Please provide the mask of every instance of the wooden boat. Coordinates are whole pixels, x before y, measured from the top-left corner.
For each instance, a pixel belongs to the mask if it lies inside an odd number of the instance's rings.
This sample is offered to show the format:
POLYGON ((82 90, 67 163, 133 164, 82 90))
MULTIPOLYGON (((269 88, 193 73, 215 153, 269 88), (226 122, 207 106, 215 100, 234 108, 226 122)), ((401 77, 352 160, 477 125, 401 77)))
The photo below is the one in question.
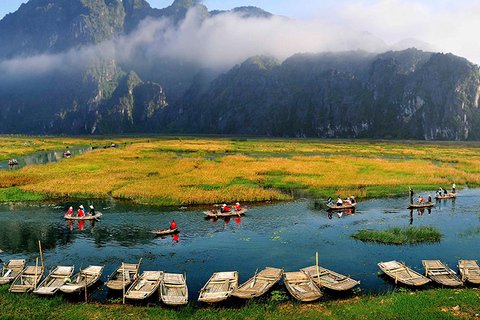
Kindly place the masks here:
POLYGON ((338 210, 351 209, 355 209, 357 204, 358 203, 355 203, 351 204, 344 204, 340 206, 335 205, 331 205, 327 204, 326 205, 329 209, 327 210, 338 210))
POLYGON ((284 282, 287 289, 293 297, 303 302, 313 301, 319 299, 323 295, 319 288, 313 282, 304 272, 299 271, 297 272, 288 272, 284 273, 284 282))
POLYGON ((127 264, 123 263, 109 276, 109 280, 104 284, 109 288, 113 290, 121 290, 125 287, 126 289, 133 281, 134 276, 138 273, 139 264, 127 264))
POLYGON ((0 273, 0 285, 7 284, 13 281, 16 277, 19 274, 24 270, 26 262, 24 258, 20 260, 11 260, 6 264, 4 266, 1 270, 0 273))
POLYGON ((262 295, 268 291, 271 287, 281 279, 283 273, 283 269, 267 267, 241 285, 232 292, 232 295, 240 298, 247 299, 258 297, 262 295))
POLYGON ((459 272, 462 277, 462 281, 468 281, 473 284, 480 284, 480 267, 477 260, 459 260, 458 262, 458 266, 459 272))
POLYGON ((158 290, 161 281, 163 276, 163 271, 144 271, 141 276, 136 279, 125 294, 125 298, 136 300, 142 300, 147 298, 151 296, 154 292, 158 290))
POLYGON ((387 262, 381 262, 377 264, 383 272, 387 275, 399 282, 406 285, 415 286, 421 286, 431 281, 431 280, 401 263, 394 260, 387 262))
POLYGON ((174 229, 168 228, 165 229, 157 230, 150 231, 153 233, 157 235, 165 235, 176 234, 176 233, 180 232, 181 228, 176 228, 174 229))
POLYGON ((463 284, 455 272, 439 260, 422 260, 423 265, 426 270, 426 272, 431 279, 436 282, 443 285, 448 286, 459 286, 463 284))
POLYGON ((435 205, 435 202, 426 202, 423 204, 409 204, 408 208, 411 209, 425 208, 432 207, 435 205))
POLYGON ((80 292, 86 288, 93 286, 100 278, 104 270, 104 266, 90 266, 76 274, 72 277, 71 282, 66 283, 60 287, 60 291, 67 293, 76 293, 80 292))
POLYGON ((188 290, 185 278, 183 274, 164 273, 163 278, 161 284, 160 295, 161 299, 165 304, 175 306, 184 305, 188 303, 188 290))
POLYGON ((445 199, 456 198, 458 194, 459 193, 447 193, 446 195, 440 196, 435 196, 435 199, 445 199))
POLYGON ((249 210, 245 209, 242 209, 238 211, 232 209, 231 211, 222 213, 220 210, 216 210, 216 213, 214 213, 210 211, 204 211, 204 215, 205 214, 209 217, 215 218, 222 217, 226 217, 239 216, 244 214, 249 210))
POLYGON ((238 284, 238 274, 237 270, 232 272, 222 272, 214 273, 212 276, 201 290, 199 296, 198 300, 204 302, 217 302, 222 301, 226 299, 230 296, 231 292, 237 288, 238 284))
POLYGON ((38 286, 33 292, 38 294, 51 295, 55 294, 66 282, 72 275, 74 271, 74 266, 57 266, 38 286))
POLYGON ((44 268, 40 266, 36 267, 37 266, 27 266, 23 271, 19 273, 13 281, 11 286, 9 289, 10 292, 23 293, 29 292, 35 289, 38 284, 41 280, 44 274, 44 268))
POLYGON ((98 220, 102 215, 102 213, 97 211, 95 215, 90 215, 86 214, 85 216, 81 217, 70 215, 65 214, 64 219, 69 220, 98 220))
POLYGON ((324 268, 319 266, 317 271, 317 266, 313 266, 301 269, 308 277, 320 287, 325 287, 332 290, 341 291, 349 290, 361 282, 348 277, 324 268))
POLYGON ((17 165, 19 164, 18 160, 14 159, 10 159, 8 162, 9 167, 10 166, 17 165))

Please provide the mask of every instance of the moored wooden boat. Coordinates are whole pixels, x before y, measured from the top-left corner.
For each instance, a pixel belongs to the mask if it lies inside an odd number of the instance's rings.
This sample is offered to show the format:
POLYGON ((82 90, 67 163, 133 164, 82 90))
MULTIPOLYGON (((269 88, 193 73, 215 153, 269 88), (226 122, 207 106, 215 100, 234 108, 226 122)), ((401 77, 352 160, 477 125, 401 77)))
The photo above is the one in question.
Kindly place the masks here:
POLYGON ((19 274, 24 270, 26 262, 25 259, 19 259, 17 260, 11 260, 6 264, 3 267, 0 272, 0 285, 7 284, 13 281, 16 277, 19 274))
POLYGON ((92 265, 78 273, 74 275, 71 279, 71 281, 66 283, 60 287, 60 291, 67 293, 75 293, 80 292, 86 288, 90 287, 97 283, 101 276, 103 272, 104 266, 94 266, 92 265))
POLYGON ((38 286, 33 292, 38 294, 51 295, 55 294, 66 282, 72 275, 74 271, 74 266, 57 266, 38 286))
POLYGON ((238 274, 237 270, 232 272, 218 272, 213 274, 212 276, 201 290, 199 296, 198 300, 204 302, 218 302, 222 301, 226 299, 230 296, 231 292, 237 288, 238 284, 238 274))
POLYGON ((231 294, 239 298, 248 299, 258 297, 262 295, 268 291, 271 287, 281 279, 283 273, 283 269, 267 267, 238 287, 231 294))
POLYGON ((459 260, 458 263, 458 268, 463 281, 468 281, 473 284, 480 284, 480 267, 477 260, 459 260))
POLYGON ((319 299, 323 295, 319 288, 313 282, 304 272, 299 271, 297 272, 284 272, 284 282, 287 289, 293 297, 300 301, 305 302, 313 301, 319 299))
POLYGON ((40 266, 27 266, 23 271, 19 273, 13 281, 11 287, 9 288, 9 292, 24 293, 32 291, 36 287, 43 277, 44 273, 44 268, 40 266))
POLYGON ((184 305, 188 303, 188 290, 185 278, 183 274, 164 273, 163 278, 161 284, 160 295, 161 299, 165 304, 175 306, 184 305))
POLYGON ((447 193, 446 195, 440 196, 435 196, 435 199, 445 199, 456 198, 458 195, 458 193, 447 193))
POLYGON ((459 286, 463 284, 455 272, 439 260, 422 260, 422 264, 423 264, 427 274, 429 278, 438 283, 447 286, 459 286))
POLYGON ((399 282, 406 285, 415 286, 421 286, 431 281, 431 280, 401 263, 394 260, 387 262, 381 262, 377 264, 383 272, 387 275, 399 282))
POLYGON ((69 220, 98 220, 102 215, 102 213, 97 211, 95 215, 90 215, 86 214, 85 216, 81 217, 70 215, 65 214, 64 219, 69 220))
POLYGON ((133 264, 123 263, 108 277, 109 279, 105 284, 109 289, 116 290, 121 290, 125 287, 126 288, 133 282, 134 278, 138 271, 139 264, 133 264))
POLYGON ((249 210, 245 209, 242 209, 238 211, 233 209, 231 211, 222 213, 220 210, 216 210, 215 213, 214 213, 210 211, 204 211, 204 214, 208 216, 209 217, 217 218, 220 217, 226 217, 239 216, 244 214, 249 210))
POLYGON ((426 202, 423 204, 409 204, 408 208, 411 209, 424 208, 433 207, 435 204, 435 202, 426 202))
POLYGON ((329 209, 327 210, 336 210, 351 209, 355 209, 357 204, 358 203, 355 203, 351 204, 344 204, 340 206, 335 205, 331 205, 327 204, 326 205, 329 209))
POLYGON ((175 234, 179 232, 180 232, 181 228, 175 228, 173 229, 169 228, 165 228, 167 229, 156 230, 150 231, 153 233, 157 235, 166 235, 175 234))
POLYGON ((148 298, 158 289, 163 275, 163 271, 144 271, 141 276, 136 279, 125 294, 125 298, 136 300, 142 300, 148 298))
POLYGON ((313 266, 301 269, 306 275, 320 287, 325 287, 332 290, 341 291, 349 290, 361 282, 327 269, 323 268, 319 266, 317 271, 317 266, 313 266))

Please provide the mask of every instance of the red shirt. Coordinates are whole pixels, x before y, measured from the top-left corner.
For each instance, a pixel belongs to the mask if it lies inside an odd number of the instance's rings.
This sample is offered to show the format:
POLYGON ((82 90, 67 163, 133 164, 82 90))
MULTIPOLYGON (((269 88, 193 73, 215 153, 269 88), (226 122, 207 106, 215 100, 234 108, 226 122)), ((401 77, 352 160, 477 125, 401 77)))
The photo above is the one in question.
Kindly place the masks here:
POLYGON ((84 213, 82 209, 79 209, 78 211, 78 215, 79 217, 83 217, 84 215, 84 213))
POLYGON ((230 208, 227 206, 226 205, 223 209, 223 211, 228 212, 230 211, 230 208))
POLYGON ((175 229, 177 225, 173 220, 170 224, 171 225, 171 229, 175 229))
POLYGON ((236 210, 240 211, 241 209, 241 207, 238 203, 236 206, 236 210))

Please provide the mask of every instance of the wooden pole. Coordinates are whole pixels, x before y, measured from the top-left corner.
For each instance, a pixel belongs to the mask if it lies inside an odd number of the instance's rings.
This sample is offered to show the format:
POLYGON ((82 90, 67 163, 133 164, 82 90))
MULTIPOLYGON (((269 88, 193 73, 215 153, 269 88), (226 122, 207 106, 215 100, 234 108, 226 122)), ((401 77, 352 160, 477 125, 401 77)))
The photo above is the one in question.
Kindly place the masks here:
POLYGON ((125 304, 125 265, 122 261, 123 270, 122 272, 122 276, 123 292, 122 294, 123 298, 123 304, 125 304))
POLYGON ((44 270, 44 265, 43 256, 41 244, 41 241, 39 240, 40 257, 41 258, 42 270, 44 270))
POLYGON ((135 279, 135 281, 138 276, 140 265, 143 258, 140 258, 139 263, 138 263, 134 279, 135 279))
POLYGON ((84 288, 85 294, 85 301, 87 304, 88 300, 87 287, 87 275, 88 274, 84 273, 84 280, 85 284, 84 288))
POLYGON ((318 252, 316 252, 316 267, 318 282, 319 287, 321 287, 320 280, 319 268, 318 263, 318 252))
POLYGON ((36 290, 37 280, 37 274, 38 262, 38 258, 37 256, 36 261, 35 273, 34 286, 34 291, 36 290))
POLYGON ((425 273, 425 277, 428 277, 428 265, 425 265, 426 272, 425 273))
POLYGON ((254 279, 251 285, 251 288, 253 288, 256 282, 256 278, 258 270, 258 269, 257 267, 254 277, 254 279))

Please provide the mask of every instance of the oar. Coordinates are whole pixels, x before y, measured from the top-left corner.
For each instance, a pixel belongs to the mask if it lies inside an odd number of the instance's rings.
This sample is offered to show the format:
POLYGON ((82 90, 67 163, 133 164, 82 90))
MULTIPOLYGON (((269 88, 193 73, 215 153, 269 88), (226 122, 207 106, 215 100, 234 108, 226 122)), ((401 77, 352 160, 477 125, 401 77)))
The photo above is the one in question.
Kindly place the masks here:
POLYGON ((258 269, 257 267, 254 277, 254 279, 251 285, 251 288, 253 288, 256 282, 256 278, 258 270, 258 269))
POLYGON ((122 261, 122 268, 123 266, 122 275, 122 285, 123 289, 122 293, 123 299, 123 304, 125 304, 125 265, 122 261))
POLYGON ((135 280, 138 276, 140 265, 143 258, 140 258, 139 263, 138 263, 135 275, 134 279, 135 277, 135 280))
POLYGON ((43 252, 42 254, 42 251, 41 242, 39 239, 40 258, 41 258, 42 270, 42 274, 44 270, 43 252))
POLYGON ((34 291, 36 291, 36 284, 37 274, 38 262, 38 258, 37 256, 36 261, 35 274, 34 287, 34 291))
POLYGON ((88 301, 87 286, 87 275, 88 274, 84 273, 84 279, 85 277, 84 283, 85 283, 84 287, 85 295, 85 300, 86 304, 88 301))
POLYGON ((318 252, 316 252, 316 266, 317 274, 319 288, 320 286, 321 288, 320 277, 318 262, 318 252))

